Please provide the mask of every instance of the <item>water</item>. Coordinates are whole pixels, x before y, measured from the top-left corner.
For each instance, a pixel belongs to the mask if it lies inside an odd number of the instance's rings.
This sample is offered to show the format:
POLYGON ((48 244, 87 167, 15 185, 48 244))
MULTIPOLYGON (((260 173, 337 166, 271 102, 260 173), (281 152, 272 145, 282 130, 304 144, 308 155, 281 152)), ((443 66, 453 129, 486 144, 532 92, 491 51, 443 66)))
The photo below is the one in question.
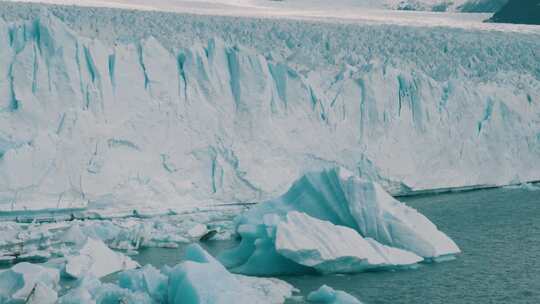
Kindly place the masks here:
MULTIPOLYGON (((469 192, 419 196, 400 199, 427 216, 443 231, 456 241, 464 253, 454 261, 432 264, 422 264, 418 269, 392 272, 372 272, 353 275, 307 276, 281 277, 301 290, 304 295, 324 284, 351 293, 367 304, 386 303, 439 303, 443 304, 472 303, 540 303, 540 191, 530 191, 519 189, 491 189, 469 192)), ((142 252, 136 259, 143 264, 149 263, 159 266, 165 264, 175 265, 179 260, 182 250, 151 249, 142 252)), ((229 247, 234 246, 234 242, 212 242, 205 245, 211 253, 215 254, 229 247)))

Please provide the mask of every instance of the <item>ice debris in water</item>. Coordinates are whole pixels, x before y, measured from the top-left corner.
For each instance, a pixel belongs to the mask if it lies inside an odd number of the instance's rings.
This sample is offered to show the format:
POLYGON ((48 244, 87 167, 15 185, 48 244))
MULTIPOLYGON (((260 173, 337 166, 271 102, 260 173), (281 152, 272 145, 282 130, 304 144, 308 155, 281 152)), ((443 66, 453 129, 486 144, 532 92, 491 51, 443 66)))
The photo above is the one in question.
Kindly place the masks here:
POLYGON ((412 264, 423 259, 444 259, 460 252, 458 246, 423 215, 395 199, 374 182, 362 179, 343 168, 336 168, 318 172, 308 173, 294 183, 287 193, 277 198, 257 205, 239 217, 237 221, 237 232, 242 238, 241 244, 236 248, 221 255, 220 260, 234 272, 256 275, 293 274, 317 270, 321 272, 351 272, 379 266, 383 267, 412 264), (346 258, 352 249, 340 244, 340 239, 353 233, 343 227, 348 227, 359 234, 355 239, 358 247, 352 257, 346 258), (307 222, 319 231, 318 234, 306 232, 307 222), (323 232, 328 229, 335 232, 323 232), (324 245, 317 242, 329 242, 324 245), (294 211, 304 213, 290 213, 294 211))
POLYGON ((250 303, 283 303, 286 298, 290 297, 295 289, 287 283, 277 279, 267 278, 253 278, 230 273, 227 269, 197 244, 192 244, 186 248, 184 261, 172 268, 166 267, 160 271, 149 265, 139 269, 125 271, 119 274, 118 285, 112 284, 102 284, 95 276, 89 275, 79 280, 74 289, 60 299, 60 304, 83 303, 152 303, 187 304, 210 303, 215 304, 250 303))
POLYGON ((222 265, 198 245, 194 244, 189 246, 186 251, 186 260, 172 269, 169 278, 169 291, 168 298, 170 304, 223 303, 281 303, 292 294, 293 287, 283 282, 273 279, 239 279, 237 275, 233 275, 222 265), (260 286, 275 292, 261 292, 260 286), (272 288, 277 285, 277 289, 272 288))
POLYGON ((357 299, 351 295, 343 291, 337 291, 326 285, 323 285, 316 291, 310 293, 307 298, 308 302, 312 303, 329 304, 361 304, 361 302, 357 299))
POLYGON ((136 268, 140 265, 128 257, 118 252, 112 250, 100 240, 96 240, 88 237, 86 241, 79 250, 79 254, 74 256, 68 256, 66 261, 65 270, 66 274, 74 278, 80 278, 88 274, 92 274, 99 278, 115 272, 136 268))
POLYGON ((60 278, 60 274, 58 270, 24 262, 16 265, 7 270, 0 272, 0 304, 5 302, 34 301, 29 303, 54 303, 56 295, 60 278), (35 300, 37 296, 42 296, 43 302, 38 302, 35 300))

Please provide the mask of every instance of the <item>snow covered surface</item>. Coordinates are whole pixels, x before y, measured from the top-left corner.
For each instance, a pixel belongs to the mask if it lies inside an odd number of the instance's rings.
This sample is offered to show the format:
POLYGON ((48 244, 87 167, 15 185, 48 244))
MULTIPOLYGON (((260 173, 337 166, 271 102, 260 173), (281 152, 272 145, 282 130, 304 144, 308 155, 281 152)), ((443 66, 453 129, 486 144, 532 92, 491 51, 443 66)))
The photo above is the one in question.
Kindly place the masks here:
MULTIPOLYGON (((414 190, 516 182, 540 179, 540 134, 539 27, 485 24, 461 15, 393 12, 381 11, 345 20, 306 14, 300 18, 270 13, 270 18, 243 18, 69 7, 50 7, 48 12, 41 10, 43 5, 0 3, 0 38, 7 47, 0 49, 0 109, 0 210, 10 212, 34 209, 62 209, 121 210, 127 214, 135 210, 162 212, 189 210, 215 204, 260 201, 282 192, 303 172, 339 165, 377 180, 394 194, 414 190)), ((258 15, 254 10, 248 10, 239 16, 258 15)), ((226 14, 235 15, 235 10, 224 10, 226 14)))
POLYGON ((284 195, 257 205, 237 218, 237 232, 242 239, 240 245, 220 255, 221 261, 234 272, 252 275, 300 274, 312 272, 333 273, 359 272, 374 268, 391 268, 418 263, 425 258, 432 260, 446 260, 461 252, 458 246, 423 215, 393 198, 376 183, 359 178, 341 167, 318 172, 308 173, 297 181, 284 195))
POLYGON ((393 9, 401 10, 444 11, 459 11, 488 12, 492 13, 502 6, 506 0, 457 0, 453 1, 441 0, 339 0, 330 2, 322 0, 285 0, 281 1, 263 0, 156 0, 152 1, 144 0, 12 0, 7 1, 30 2, 99 7, 109 7, 126 8, 142 10, 154 10, 214 14, 256 15, 269 16, 273 15, 292 16, 333 16, 338 17, 345 12, 347 16, 367 15, 364 11, 369 11, 393 9))

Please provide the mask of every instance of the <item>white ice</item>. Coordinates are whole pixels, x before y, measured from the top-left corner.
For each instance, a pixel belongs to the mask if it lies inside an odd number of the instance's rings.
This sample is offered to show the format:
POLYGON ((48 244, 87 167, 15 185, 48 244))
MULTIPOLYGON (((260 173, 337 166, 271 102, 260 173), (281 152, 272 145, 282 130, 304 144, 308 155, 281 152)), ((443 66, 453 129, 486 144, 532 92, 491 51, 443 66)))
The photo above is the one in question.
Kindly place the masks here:
POLYGON ((60 278, 60 272, 56 269, 49 268, 34 264, 24 262, 19 263, 7 270, 0 272, 0 302, 5 303, 2 301, 10 302, 25 301, 32 298, 33 303, 38 303, 36 297, 43 296, 44 303, 55 303, 52 299, 56 297, 56 293, 60 278))
POLYGON ((365 239, 356 231, 348 227, 335 225, 330 222, 318 220, 303 213, 293 211, 286 214, 286 220, 278 224, 275 243, 276 251, 285 257, 302 265, 312 267, 323 273, 337 273, 358 272, 375 268, 392 267, 415 264, 424 260, 415 254, 407 251, 383 245, 372 239, 365 239))
POLYGON ((81 278, 89 274, 93 275, 99 278, 115 272, 136 268, 140 265, 124 254, 111 250, 106 244, 99 240, 88 238, 78 251, 77 255, 66 257, 65 273, 74 278, 81 278))

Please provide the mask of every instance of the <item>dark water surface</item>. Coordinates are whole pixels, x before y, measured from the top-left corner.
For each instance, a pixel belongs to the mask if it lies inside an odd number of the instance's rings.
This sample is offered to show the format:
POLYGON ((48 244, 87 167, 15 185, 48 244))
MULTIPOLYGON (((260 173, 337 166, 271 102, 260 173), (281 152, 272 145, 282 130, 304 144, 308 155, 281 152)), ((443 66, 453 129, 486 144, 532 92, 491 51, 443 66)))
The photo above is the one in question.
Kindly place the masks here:
MULTIPOLYGON (((282 277, 306 294, 324 284, 351 293, 367 304, 384 303, 394 304, 403 303, 442 303, 446 304, 459 303, 540 303, 540 191, 502 188, 467 192, 419 196, 400 199, 421 212, 429 218, 443 231, 456 241, 464 253, 454 261, 431 264, 423 264, 417 269, 392 272, 374 272, 351 275, 309 276, 282 277)), ((182 249, 150 249, 143 251, 134 258, 142 264, 150 263, 156 266, 166 264, 173 265, 179 262, 182 249)), ((234 242, 211 242, 204 245, 214 255, 226 248, 234 246, 234 242)))

